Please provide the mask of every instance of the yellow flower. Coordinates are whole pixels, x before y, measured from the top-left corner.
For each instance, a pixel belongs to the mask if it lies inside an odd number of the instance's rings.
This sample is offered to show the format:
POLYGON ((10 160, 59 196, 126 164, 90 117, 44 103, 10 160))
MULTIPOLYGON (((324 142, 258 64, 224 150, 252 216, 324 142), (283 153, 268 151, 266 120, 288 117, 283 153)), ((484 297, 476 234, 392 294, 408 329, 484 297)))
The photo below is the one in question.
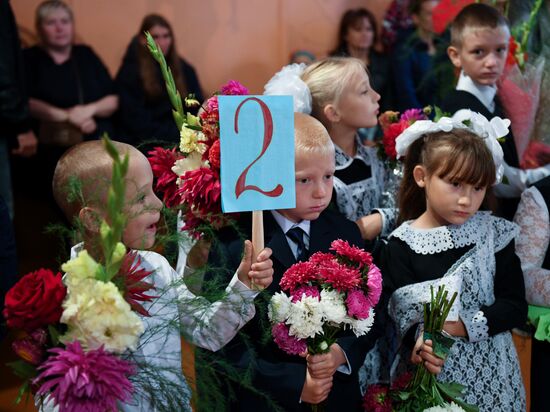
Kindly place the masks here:
POLYGON ((184 126, 180 133, 180 151, 184 153, 191 153, 196 151, 199 152, 204 149, 199 146, 202 146, 199 141, 203 140, 202 138, 202 133, 192 129, 190 129, 184 126))
POLYGON ((60 321, 68 325, 68 332, 60 339, 64 342, 79 340, 86 349, 96 349, 103 345, 108 352, 121 353, 128 349, 135 350, 138 340, 144 329, 142 322, 136 313, 131 310, 130 306, 123 298, 116 286, 111 282, 104 282, 93 279, 87 279, 80 282, 77 287, 69 291, 69 295, 63 304, 64 311, 60 321))
POLYGON ((77 257, 70 260, 63 264, 61 268, 66 274, 64 278, 65 283, 69 289, 74 287, 84 279, 95 279, 98 269, 100 265, 90 256, 86 250, 84 250, 78 253, 77 257))
POLYGON ((115 247, 115 249, 113 252, 112 260, 114 264, 115 263, 118 262, 123 259, 126 253, 126 247, 120 242, 118 242, 115 247))

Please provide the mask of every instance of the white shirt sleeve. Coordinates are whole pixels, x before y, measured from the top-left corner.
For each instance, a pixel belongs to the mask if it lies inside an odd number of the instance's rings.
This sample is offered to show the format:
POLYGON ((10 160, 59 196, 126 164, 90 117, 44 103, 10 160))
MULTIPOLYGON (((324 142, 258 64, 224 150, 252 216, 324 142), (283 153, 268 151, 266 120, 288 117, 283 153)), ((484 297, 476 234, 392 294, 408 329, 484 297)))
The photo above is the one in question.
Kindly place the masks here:
POLYGON ((521 169, 510 166, 504 163, 504 176, 507 180, 507 183, 500 183, 494 186, 494 192, 497 197, 508 198, 515 198, 520 197, 523 192, 527 187, 540 180, 550 175, 550 164, 533 169, 521 169))
POLYGON ((550 270, 544 269, 542 265, 550 243, 550 220, 548 208, 539 190, 533 187, 525 191, 522 196, 514 220, 520 227, 520 233, 516 240, 516 252, 520 259, 524 277, 527 301, 531 304, 550 307, 550 270))

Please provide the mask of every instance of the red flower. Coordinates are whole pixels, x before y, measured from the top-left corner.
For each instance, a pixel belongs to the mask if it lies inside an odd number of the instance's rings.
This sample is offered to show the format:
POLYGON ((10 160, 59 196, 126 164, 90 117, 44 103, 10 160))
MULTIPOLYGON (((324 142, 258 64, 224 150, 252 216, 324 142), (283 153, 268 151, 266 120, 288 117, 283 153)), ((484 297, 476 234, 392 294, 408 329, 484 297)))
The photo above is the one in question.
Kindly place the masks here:
POLYGON ((389 388, 385 385, 369 385, 364 396, 363 401, 363 406, 365 411, 372 412, 392 412, 392 405, 391 398, 389 392, 389 388))
POLYGON ((6 319, 8 326, 12 328, 19 328, 31 331, 40 327, 59 322, 63 310, 61 306, 66 294, 66 288, 62 282, 61 273, 54 274, 51 270, 45 269, 40 269, 26 275, 9 290, 5 298, 5 307, 3 314, 6 319))
POLYGON ((202 215, 206 215, 212 213, 221 213, 221 188, 219 175, 213 170, 206 167, 202 167, 198 169, 185 172, 181 177, 181 185, 177 192, 182 197, 183 201, 192 207, 193 211, 202 215))
POLYGON ((389 158, 393 160, 396 159, 397 155, 395 147, 395 140, 410 124, 406 121, 399 121, 401 122, 390 124, 384 132, 382 141, 384 149, 384 151, 389 158))
POLYGON ((157 147, 148 152, 149 157, 148 158, 154 175, 157 180, 155 190, 161 193, 166 206, 170 208, 179 205, 181 201, 180 197, 177 193, 177 186, 176 181, 178 177, 172 170, 172 168, 177 160, 183 158, 184 156, 174 148, 170 150, 157 147))
POLYGON ((343 292, 356 288, 361 283, 361 274, 358 270, 336 262, 328 262, 323 265, 318 267, 319 274, 322 281, 332 286, 336 290, 343 292))
POLYGON ((144 316, 151 316, 138 302, 151 302, 156 296, 147 295, 146 292, 155 288, 153 284, 143 281, 143 280, 154 272, 140 269, 141 259, 136 251, 131 251, 124 256, 120 269, 113 279, 113 281, 123 292, 124 299, 128 302, 133 310, 144 316))
POLYGON ((330 253, 316 252, 309 258, 309 262, 310 262, 315 265, 322 265, 327 262, 336 262, 335 257, 334 255, 330 253))
POLYGON ((516 54, 517 50, 519 46, 517 42, 513 36, 510 36, 509 41, 509 45, 508 52, 506 60, 506 66, 512 66, 518 63, 517 61, 516 54))
POLYGON ((220 169, 220 140, 216 140, 212 145, 208 151, 208 159, 210 163, 211 167, 212 167, 218 170, 220 169))
POLYGON ((280 284, 282 290, 288 290, 292 292, 297 288, 303 285, 306 285, 310 282, 317 280, 318 276, 317 275, 316 265, 315 265, 308 261, 304 262, 299 262, 295 264, 288 268, 281 279, 280 284))
POLYGON ((348 242, 340 239, 337 239, 331 243, 331 247, 330 249, 335 251, 341 257, 346 258, 350 261, 357 264, 360 269, 366 266, 370 266, 373 260, 371 254, 360 248, 355 246, 351 246, 348 242))

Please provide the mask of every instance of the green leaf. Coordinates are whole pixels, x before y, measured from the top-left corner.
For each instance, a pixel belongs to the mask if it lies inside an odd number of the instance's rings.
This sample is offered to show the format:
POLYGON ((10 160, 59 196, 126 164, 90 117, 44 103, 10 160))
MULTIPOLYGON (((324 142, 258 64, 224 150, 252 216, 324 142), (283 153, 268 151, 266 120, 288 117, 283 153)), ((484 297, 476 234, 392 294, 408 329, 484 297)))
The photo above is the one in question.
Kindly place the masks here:
POLYGON ((60 334, 58 330, 52 325, 48 325, 48 330, 53 346, 58 346, 60 342, 59 338, 60 336, 60 334))
POLYGON ((25 380, 31 379, 37 376, 38 374, 35 366, 23 360, 17 360, 17 361, 6 363, 11 368, 15 375, 25 380))

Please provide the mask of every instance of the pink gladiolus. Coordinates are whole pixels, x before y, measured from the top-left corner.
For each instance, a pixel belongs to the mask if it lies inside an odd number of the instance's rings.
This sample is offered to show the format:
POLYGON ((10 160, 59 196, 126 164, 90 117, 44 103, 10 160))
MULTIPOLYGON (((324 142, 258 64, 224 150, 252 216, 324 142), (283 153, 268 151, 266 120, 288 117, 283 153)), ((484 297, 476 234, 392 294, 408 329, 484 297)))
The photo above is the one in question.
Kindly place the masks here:
POLYGON ((39 395, 49 395, 59 408, 59 412, 81 411, 94 412, 118 411, 117 401, 125 402, 129 400, 133 391, 133 386, 127 377, 135 372, 133 366, 128 362, 106 352, 102 348, 84 353, 79 342, 76 341, 67 345, 65 349, 61 348, 56 348, 49 350, 52 354, 38 369, 42 372, 32 383, 41 385, 37 393, 39 395))

